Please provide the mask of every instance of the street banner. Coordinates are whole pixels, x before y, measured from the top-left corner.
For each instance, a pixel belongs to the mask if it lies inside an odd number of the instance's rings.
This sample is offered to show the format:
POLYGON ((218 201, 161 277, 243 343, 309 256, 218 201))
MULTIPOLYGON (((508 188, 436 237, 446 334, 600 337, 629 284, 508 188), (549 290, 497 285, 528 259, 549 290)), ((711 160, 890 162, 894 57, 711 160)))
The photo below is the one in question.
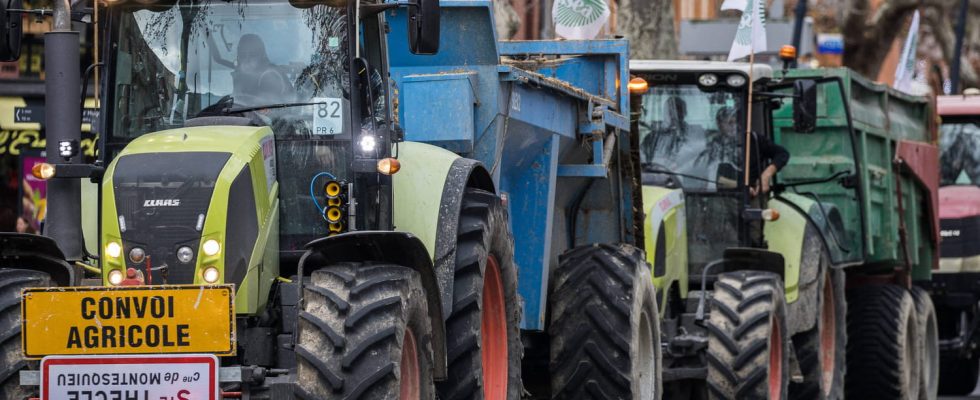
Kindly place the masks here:
POLYGON ((603 0, 555 0, 553 4, 552 15, 556 33, 563 38, 577 40, 594 39, 599 33, 608 20, 610 13, 607 3, 603 0))
POLYGON ((728 61, 733 61, 753 54, 767 51, 767 42, 765 26, 765 3, 761 0, 725 0, 721 8, 723 10, 742 10, 742 14, 729 55, 728 61))
POLYGON ((917 9, 913 16, 907 37, 903 47, 900 60, 896 67, 894 82, 894 87, 900 91, 910 92, 914 77, 920 16, 917 9))

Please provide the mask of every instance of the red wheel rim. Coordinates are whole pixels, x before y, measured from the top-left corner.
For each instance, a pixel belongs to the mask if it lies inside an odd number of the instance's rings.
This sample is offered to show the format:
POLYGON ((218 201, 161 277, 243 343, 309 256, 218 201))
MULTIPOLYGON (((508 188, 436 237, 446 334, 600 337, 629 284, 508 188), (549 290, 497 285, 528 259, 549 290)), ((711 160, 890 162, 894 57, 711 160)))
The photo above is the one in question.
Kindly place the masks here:
POLYGON ((824 286, 823 301, 821 307, 821 324, 819 328, 822 376, 822 389, 824 394, 829 394, 833 381, 835 372, 836 342, 836 309, 832 279, 828 275, 824 286))
POLYGON ((503 286, 498 263, 493 255, 489 255, 486 264, 484 278, 482 305, 481 332, 481 356, 484 399, 489 400, 506 400, 507 393, 508 359, 506 312, 503 286))
POLYGON ((420 399, 420 387, 421 387, 418 355, 415 338, 410 328, 406 328, 403 341, 400 368, 400 399, 404 400, 407 399, 420 399))
POLYGON ((782 379, 783 375, 782 371, 783 367, 782 362, 782 346, 781 331, 777 320, 774 317, 771 321, 771 332, 769 346, 769 374, 768 378, 769 388, 769 400, 777 400, 781 399, 781 395, 783 383, 782 379))

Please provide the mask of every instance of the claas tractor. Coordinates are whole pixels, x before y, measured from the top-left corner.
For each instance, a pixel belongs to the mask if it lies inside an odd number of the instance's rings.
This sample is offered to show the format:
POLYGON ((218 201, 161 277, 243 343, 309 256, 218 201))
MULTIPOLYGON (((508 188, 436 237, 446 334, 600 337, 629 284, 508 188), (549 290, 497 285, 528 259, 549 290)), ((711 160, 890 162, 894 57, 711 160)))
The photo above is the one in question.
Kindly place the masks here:
POLYGON ((980 301, 980 287, 976 278, 980 276, 980 245, 977 239, 980 226, 980 189, 977 185, 980 180, 980 161, 978 147, 980 136, 980 93, 975 89, 968 89, 961 95, 938 96, 937 111, 941 119, 940 132, 941 167, 939 197, 941 256, 939 269, 934 272, 932 281, 925 284, 937 309, 940 350, 939 390, 942 395, 968 395, 974 391, 980 371, 980 360, 976 351, 980 338, 978 326, 978 305, 980 301))
POLYGON ((48 203, 81 217, 77 225, 50 214, 45 236, 3 234, 0 255, 1 398, 113 398, 515 399, 527 392, 544 399, 599 392, 614 398, 658 399, 661 395, 658 309, 648 262, 639 246, 633 202, 639 181, 630 162, 626 41, 497 42, 490 2, 283 0, 213 2, 120 0, 96 7, 100 104, 98 161, 81 164, 72 140, 59 141, 56 153, 33 172, 50 183, 74 182, 74 195, 52 194, 48 203))
POLYGON ((927 295, 911 282, 927 281, 937 261, 936 190, 937 161, 928 100, 900 93, 869 81, 846 69, 774 71, 769 65, 717 62, 632 60, 634 79, 633 122, 638 134, 645 218, 645 241, 663 316, 665 393, 669 398, 758 399, 919 398, 935 398, 937 372, 935 330, 935 311, 927 295), (777 171, 766 191, 761 182, 769 165, 777 171))

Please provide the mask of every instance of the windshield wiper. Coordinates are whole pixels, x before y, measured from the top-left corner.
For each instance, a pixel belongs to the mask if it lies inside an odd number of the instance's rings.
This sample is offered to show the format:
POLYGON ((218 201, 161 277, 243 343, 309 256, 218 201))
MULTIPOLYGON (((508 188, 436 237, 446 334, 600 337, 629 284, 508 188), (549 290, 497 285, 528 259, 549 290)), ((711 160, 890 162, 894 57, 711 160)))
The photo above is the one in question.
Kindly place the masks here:
POLYGON ((298 102, 294 103, 281 103, 247 107, 235 108, 228 107, 219 111, 224 114, 233 114, 266 109, 274 109, 301 106, 305 106, 323 104, 327 104, 324 102, 298 102))

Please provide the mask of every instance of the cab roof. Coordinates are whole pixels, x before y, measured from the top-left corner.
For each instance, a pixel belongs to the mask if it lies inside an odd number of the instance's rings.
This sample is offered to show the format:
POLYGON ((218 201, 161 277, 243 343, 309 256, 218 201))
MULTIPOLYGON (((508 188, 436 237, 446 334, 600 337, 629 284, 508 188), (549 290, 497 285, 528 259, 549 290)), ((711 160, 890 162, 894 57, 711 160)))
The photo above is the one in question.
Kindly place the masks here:
POLYGON ((753 81, 757 81, 761 79, 771 79, 773 75, 772 67, 765 64, 753 64, 734 62, 710 61, 684 60, 630 60, 630 70, 636 72, 675 71, 706 72, 740 72, 748 76, 751 68, 753 81))

